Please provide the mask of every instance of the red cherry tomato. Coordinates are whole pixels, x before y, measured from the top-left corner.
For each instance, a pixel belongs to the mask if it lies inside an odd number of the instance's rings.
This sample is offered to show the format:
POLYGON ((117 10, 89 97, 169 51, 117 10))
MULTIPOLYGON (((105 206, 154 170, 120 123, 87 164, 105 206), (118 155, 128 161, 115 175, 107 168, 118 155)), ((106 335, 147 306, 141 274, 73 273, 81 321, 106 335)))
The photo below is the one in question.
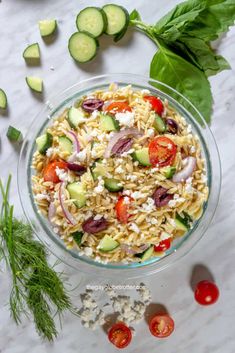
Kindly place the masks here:
POLYGON ((157 252, 164 252, 170 248, 171 244, 171 238, 167 238, 169 239, 162 240, 159 244, 155 245, 154 246, 154 251, 157 252))
POLYGON ((177 150, 176 146, 172 140, 164 136, 160 136, 152 140, 149 145, 149 153, 150 163, 153 165, 158 165, 159 167, 163 167, 168 165, 172 165, 173 162, 175 158, 177 150))
POLYGON ((115 206, 115 207, 117 218, 121 223, 127 223, 130 216, 130 215, 128 212, 131 200, 133 200, 128 196, 120 196, 115 206), (126 202, 126 200, 129 200, 129 202, 126 202))
POLYGON ((146 96, 145 95, 144 100, 149 101, 151 105, 153 110, 159 115, 161 116, 164 110, 164 106, 161 100, 158 98, 154 96, 146 96))
POLYGON ((110 113, 113 114, 127 112, 127 111, 131 112, 132 110, 128 103, 126 102, 116 101, 111 103, 103 109, 105 110, 105 111, 110 113))
POLYGON ((132 338, 132 333, 129 327, 124 324, 125 323, 120 322, 115 324, 114 324, 109 331, 108 336, 109 341, 113 344, 118 348, 123 348, 127 347, 130 343, 132 338))
POLYGON ((204 305, 209 305, 213 304, 218 300, 219 296, 219 290, 217 286, 212 282, 206 280, 202 280, 204 281, 201 281, 197 284, 194 295, 195 295, 195 299, 199 304, 204 305))
POLYGON ((165 314, 160 314, 156 315, 150 320, 149 325, 150 332, 156 337, 160 338, 164 338, 169 336, 170 335, 171 335, 174 330, 174 322, 172 318, 169 315, 165 314))
POLYGON ((50 162, 44 169, 43 173, 44 181, 49 181, 55 183, 61 182, 60 181, 60 180, 56 173, 56 169, 57 167, 61 169, 66 169, 67 167, 67 163, 63 161, 52 161, 54 162, 50 162))

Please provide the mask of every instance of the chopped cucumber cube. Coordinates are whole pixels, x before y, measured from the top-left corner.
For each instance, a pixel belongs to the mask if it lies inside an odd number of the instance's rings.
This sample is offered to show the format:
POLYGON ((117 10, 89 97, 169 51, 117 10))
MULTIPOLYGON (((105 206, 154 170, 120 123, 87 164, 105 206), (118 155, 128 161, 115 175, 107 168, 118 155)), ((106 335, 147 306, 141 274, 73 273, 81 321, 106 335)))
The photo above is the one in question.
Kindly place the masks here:
POLYGON ((68 121, 71 127, 75 129, 86 120, 85 117, 84 112, 80 109, 74 108, 76 107, 71 107, 68 112, 68 121))
POLYGON ((69 193, 71 198, 75 200, 74 203, 78 208, 82 208, 86 203, 86 192, 83 185, 81 183, 75 182, 70 184, 67 187, 67 189, 69 193))
POLYGON ((0 108, 5 110, 7 107, 7 97, 5 93, 1 88, 0 91, 0 108))
POLYGON ((57 27, 57 21, 54 19, 49 19, 47 20, 42 20, 38 22, 40 33, 42 37, 45 37, 53 34, 55 31, 57 27))
POLYGON ((10 140, 15 142, 18 141, 16 142, 21 142, 23 137, 22 138, 22 134, 21 131, 20 131, 12 126, 9 126, 7 132, 7 136, 9 139, 10 140))
POLYGON ((26 82, 29 87, 34 91, 40 93, 42 93, 43 87, 43 82, 41 78, 37 77, 28 76, 27 78, 26 76, 26 82))
POLYGON ((140 165, 145 166, 151 166, 149 155, 149 150, 146 146, 145 148, 139 149, 132 153, 132 158, 140 163, 140 165))
POLYGON ((51 147, 53 142, 53 136, 49 133, 47 133, 40 136, 36 139, 37 148, 38 152, 44 155, 46 154, 47 149, 51 147))
POLYGON ((80 246, 82 239, 82 238, 84 234, 84 233, 80 231, 77 231, 71 234, 71 235, 78 246, 80 246))
POLYGON ((34 43, 30 45, 24 50, 23 55, 24 59, 40 59, 40 52, 39 45, 38 43, 34 43))
POLYGON ((101 240, 98 246, 98 249, 102 252, 108 252, 113 250, 117 248, 120 244, 118 242, 108 235, 105 235, 101 240))
POLYGON ((73 149, 73 144, 70 139, 66 136, 60 136, 59 139, 59 149, 64 152, 66 152, 70 154, 72 153, 73 149))

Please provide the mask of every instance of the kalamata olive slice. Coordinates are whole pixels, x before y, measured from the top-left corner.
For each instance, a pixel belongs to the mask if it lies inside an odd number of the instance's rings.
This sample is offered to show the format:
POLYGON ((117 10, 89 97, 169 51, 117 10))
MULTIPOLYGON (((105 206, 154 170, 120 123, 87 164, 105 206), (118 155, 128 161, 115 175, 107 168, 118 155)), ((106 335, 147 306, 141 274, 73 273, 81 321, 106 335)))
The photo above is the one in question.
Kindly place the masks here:
POLYGON ((108 221, 103 217, 97 220, 96 221, 92 215, 91 217, 84 221, 82 225, 83 231, 92 234, 94 234, 104 230, 108 228, 108 221))
POLYGON ((168 118, 166 119, 167 131, 172 134, 177 134, 178 130, 178 125, 175 120, 171 119, 172 118, 168 118))
POLYGON ((158 187, 155 191, 153 195, 154 202, 156 206, 157 207, 161 207, 166 205, 170 202, 169 201, 173 199, 173 194, 168 194, 167 191, 168 191, 167 189, 162 187, 158 187))
POLYGON ((122 138, 124 139, 120 139, 112 148, 111 153, 113 155, 121 155, 121 154, 130 150, 132 146, 133 142, 132 138, 122 138))
POLYGON ((96 110, 101 110, 102 107, 104 103, 104 101, 100 99, 87 99, 82 102, 82 107, 86 112, 91 113, 96 110))
POLYGON ((80 165, 76 163, 70 163, 68 162, 67 164, 67 168, 72 171, 73 171, 77 174, 80 175, 84 173, 85 173, 87 168, 84 166, 80 165))

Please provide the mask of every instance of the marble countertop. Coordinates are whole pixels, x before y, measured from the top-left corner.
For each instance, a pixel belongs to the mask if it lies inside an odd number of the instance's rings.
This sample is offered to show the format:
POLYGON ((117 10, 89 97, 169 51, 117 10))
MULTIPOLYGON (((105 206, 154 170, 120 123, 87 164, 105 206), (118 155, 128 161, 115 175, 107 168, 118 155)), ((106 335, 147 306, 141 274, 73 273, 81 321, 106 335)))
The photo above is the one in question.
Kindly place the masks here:
MULTIPOLYGON (((222 73, 211 79, 211 83, 214 97, 214 110, 211 128, 218 144, 221 157, 223 178, 220 202, 214 219, 204 237, 192 251, 174 266, 156 275, 136 281, 126 281, 130 284, 138 283, 142 280, 151 288, 154 303, 164 304, 175 320, 176 326, 175 332, 168 340, 158 340, 149 335, 146 322, 135 325, 136 335, 126 352, 157 351, 163 353, 179 352, 184 353, 235 353, 235 333, 234 326, 235 304, 234 298, 235 286, 235 244, 234 227, 235 199, 234 195, 235 181, 234 137, 235 133, 235 71, 231 70, 222 73), (221 294, 218 304, 206 308, 200 307, 195 303, 190 285, 192 274, 196 268, 198 279, 207 271, 211 272, 219 286, 221 294)), ((5 136, 9 124, 19 128, 26 132, 34 116, 42 107, 50 95, 58 92, 82 79, 105 73, 118 72, 137 73, 147 75, 149 70, 149 64, 155 50, 154 44, 140 33, 129 32, 117 46, 107 37, 101 39, 101 49, 95 61, 83 66, 76 65, 70 57, 67 50, 67 39, 75 30, 75 17, 79 10, 90 3, 86 1, 42 0, 1 0, 0 5, 0 85, 7 93, 9 101, 9 113, 0 117, 1 142, 0 147, 0 175, 4 180, 11 171, 13 175, 11 197, 17 216, 23 216, 17 193, 16 180, 16 171, 19 149, 10 143, 5 136), (41 40, 36 21, 49 17, 57 18, 59 23, 59 33, 54 43, 46 44, 41 40), (22 53, 26 45, 36 41, 40 43, 42 58, 41 66, 36 67, 27 67, 22 57, 22 53), (38 75, 44 78, 45 92, 43 99, 33 95, 25 83, 25 75, 38 75)), ((10 317, 7 305, 10 286, 8 273, 4 270, 0 275, 0 353, 54 353, 112 352, 117 351, 108 342, 102 330, 91 332, 81 326, 79 319, 69 314, 64 315, 63 330, 59 330, 59 336, 53 344, 42 342, 35 332, 33 323, 25 320, 18 328, 10 317)), ((121 3, 129 9, 137 8, 149 24, 157 19, 180 1, 174 0, 159 1, 141 0, 122 0, 121 3)), ((76 292, 72 293, 74 301, 79 303, 78 293, 84 290, 86 284, 99 284, 107 282, 92 276, 83 276, 65 265, 60 265, 68 277, 72 285, 81 284, 76 292)), ((234 69, 235 63, 235 27, 218 43, 218 49, 228 60, 234 69)), ((92 5, 102 6, 106 1, 93 0, 92 5)), ((122 278, 114 280, 116 284, 122 284, 122 278)), ((97 296, 103 296, 100 291, 97 296)))

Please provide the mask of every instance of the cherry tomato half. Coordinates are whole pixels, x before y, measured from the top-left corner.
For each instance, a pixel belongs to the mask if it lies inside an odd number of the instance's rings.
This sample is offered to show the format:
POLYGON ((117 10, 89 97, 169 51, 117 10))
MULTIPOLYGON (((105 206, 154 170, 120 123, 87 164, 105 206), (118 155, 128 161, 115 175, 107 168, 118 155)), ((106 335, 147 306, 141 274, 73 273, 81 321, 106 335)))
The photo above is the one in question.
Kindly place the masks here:
POLYGON ((201 281, 197 284, 194 295, 195 295, 195 299, 199 304, 204 305, 209 305, 213 304, 218 300, 219 296, 219 290, 217 286, 212 282, 206 280, 202 280, 204 281, 201 281))
POLYGON ((154 96, 146 96, 145 95, 144 100, 149 101, 151 105, 153 110, 159 115, 161 116, 164 110, 164 106, 161 100, 158 98, 154 96))
POLYGON ((44 181, 49 181, 55 183, 61 182, 60 181, 60 180, 56 173, 56 169, 57 167, 61 169, 66 169, 67 167, 67 163, 63 161, 52 161, 54 162, 50 162, 44 169, 43 173, 44 181))
POLYGON ((114 324, 109 331, 108 336, 109 341, 113 344, 118 348, 123 348, 127 347, 130 343, 132 338, 132 333, 129 327, 124 324, 125 323, 120 322, 115 324, 114 324))
POLYGON ((163 167, 168 165, 172 165, 173 162, 175 158, 177 150, 176 146, 172 140, 164 136, 160 136, 152 140, 149 145, 149 154, 150 162, 153 166, 158 165, 160 166, 158 167, 163 167))
POLYGON ((131 112, 132 110, 128 103, 126 102, 116 101, 111 103, 103 109, 105 110, 105 111, 110 113, 113 114, 127 112, 127 111, 131 112))
POLYGON ((160 244, 154 245, 154 251, 157 252, 164 252, 170 248, 171 244, 171 238, 167 238, 169 239, 165 239, 160 242, 158 243, 160 244))
POLYGON ((149 325, 150 332, 156 337, 160 338, 164 338, 169 336, 170 335, 171 335, 174 330, 174 322, 172 318, 169 315, 165 314, 160 314, 156 315, 150 320, 149 325))
POLYGON ((127 196, 120 196, 115 206, 115 207, 117 218, 121 223, 127 223, 130 216, 130 215, 128 212, 130 205, 131 199, 132 201, 131 197, 127 196))

